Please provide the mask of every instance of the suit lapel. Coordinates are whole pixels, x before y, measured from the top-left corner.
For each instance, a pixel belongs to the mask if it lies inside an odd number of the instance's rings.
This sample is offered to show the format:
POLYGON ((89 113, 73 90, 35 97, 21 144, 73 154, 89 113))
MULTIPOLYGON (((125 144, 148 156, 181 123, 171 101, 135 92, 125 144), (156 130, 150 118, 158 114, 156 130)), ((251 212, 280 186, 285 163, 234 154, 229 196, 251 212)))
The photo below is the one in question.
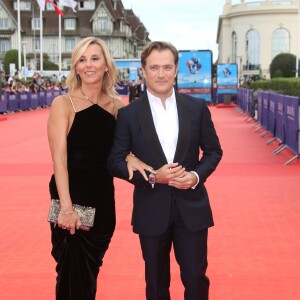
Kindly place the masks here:
POLYGON ((184 98, 181 94, 176 93, 176 101, 178 114, 179 128, 179 132, 176 150, 174 158, 174 162, 177 162, 182 163, 183 158, 186 157, 187 153, 188 146, 190 142, 190 132, 191 128, 190 121, 190 112, 188 109, 188 105, 187 101, 189 101, 190 100, 184 98))
POLYGON ((147 144, 149 151, 153 152, 153 157, 158 165, 161 166, 167 163, 167 160, 164 153, 159 140, 155 127, 153 120, 150 106, 148 98, 145 92, 140 99, 139 104, 137 108, 137 114, 139 119, 139 123, 147 144))

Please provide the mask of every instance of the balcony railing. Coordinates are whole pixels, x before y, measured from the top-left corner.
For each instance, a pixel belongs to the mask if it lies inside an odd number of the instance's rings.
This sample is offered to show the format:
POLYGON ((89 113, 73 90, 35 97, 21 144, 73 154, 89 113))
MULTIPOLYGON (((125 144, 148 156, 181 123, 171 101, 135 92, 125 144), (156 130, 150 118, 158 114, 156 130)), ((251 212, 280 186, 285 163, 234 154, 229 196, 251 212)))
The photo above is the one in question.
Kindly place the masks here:
POLYGON ((248 65, 243 65, 243 71, 252 70, 260 70, 261 66, 260 64, 246 64, 248 65))

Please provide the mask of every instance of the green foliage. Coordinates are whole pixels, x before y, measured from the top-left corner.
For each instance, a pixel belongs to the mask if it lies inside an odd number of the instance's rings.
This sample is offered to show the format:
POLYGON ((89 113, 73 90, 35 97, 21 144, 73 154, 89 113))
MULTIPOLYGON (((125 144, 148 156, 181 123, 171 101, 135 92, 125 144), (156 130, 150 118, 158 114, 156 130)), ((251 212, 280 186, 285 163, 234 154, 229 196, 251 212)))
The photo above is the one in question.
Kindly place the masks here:
POLYGON ((59 70, 59 68, 57 64, 55 64, 52 62, 48 60, 44 60, 43 63, 43 70, 59 70))
POLYGON ((270 80, 266 80, 256 81, 251 84, 250 88, 256 90, 261 89, 265 91, 271 91, 279 93, 286 95, 295 96, 299 96, 300 98, 300 78, 274 78, 270 80))
POLYGON ((270 67, 270 72, 271 78, 272 78, 285 77, 283 78, 295 77, 296 71, 296 56, 292 54, 288 53, 281 53, 276 56, 273 60, 270 67))
MULTIPOLYGON (((18 50, 14 49, 10 50, 8 50, 5 54, 3 61, 3 66, 5 73, 9 74, 10 72, 10 64, 15 64, 16 70, 18 70, 18 50)), ((23 65, 24 59, 22 55, 21 56, 21 65, 23 65)))

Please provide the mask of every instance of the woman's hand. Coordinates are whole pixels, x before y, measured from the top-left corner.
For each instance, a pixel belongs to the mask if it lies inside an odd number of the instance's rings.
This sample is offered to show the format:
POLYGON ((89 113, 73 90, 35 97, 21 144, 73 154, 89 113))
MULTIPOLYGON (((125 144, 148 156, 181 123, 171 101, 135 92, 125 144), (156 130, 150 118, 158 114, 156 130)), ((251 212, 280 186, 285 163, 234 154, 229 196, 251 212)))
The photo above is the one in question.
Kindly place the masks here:
POLYGON ((58 226, 62 228, 70 231, 70 234, 74 234, 76 228, 77 230, 80 228, 81 224, 80 218, 78 214, 73 210, 63 212, 61 210, 58 216, 58 226))
POLYGON ((156 171, 150 166, 146 164, 139 159, 131 153, 127 155, 126 159, 129 176, 129 180, 131 180, 133 176, 133 172, 135 171, 139 171, 145 179, 147 182, 148 180, 148 178, 145 171, 152 172, 150 173, 156 174, 156 171))

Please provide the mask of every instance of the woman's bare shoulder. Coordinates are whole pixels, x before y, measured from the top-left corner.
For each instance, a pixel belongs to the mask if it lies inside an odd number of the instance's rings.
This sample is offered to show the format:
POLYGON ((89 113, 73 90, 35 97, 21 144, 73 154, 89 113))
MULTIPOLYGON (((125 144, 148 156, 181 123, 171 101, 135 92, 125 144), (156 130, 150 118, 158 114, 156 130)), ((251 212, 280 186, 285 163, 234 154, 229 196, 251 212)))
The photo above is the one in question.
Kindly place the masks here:
POLYGON ((62 94, 64 95, 60 95, 54 98, 51 104, 50 110, 53 111, 59 111, 67 113, 68 112, 72 111, 72 107, 70 99, 68 95, 66 94, 62 94))
POLYGON ((115 99, 115 104, 117 108, 118 109, 124 107, 125 105, 121 98, 122 97, 118 97, 116 98, 115 99))

